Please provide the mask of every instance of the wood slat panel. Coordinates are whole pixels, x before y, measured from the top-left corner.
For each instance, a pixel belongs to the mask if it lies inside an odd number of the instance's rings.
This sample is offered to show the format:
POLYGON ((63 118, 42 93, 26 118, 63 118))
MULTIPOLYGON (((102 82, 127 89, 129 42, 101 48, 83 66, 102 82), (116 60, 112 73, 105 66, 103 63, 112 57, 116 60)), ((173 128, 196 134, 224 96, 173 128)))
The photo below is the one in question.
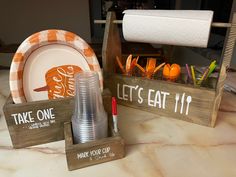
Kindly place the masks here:
POLYGON ((186 85, 169 82, 158 80, 152 80, 143 78, 139 78, 124 76, 116 74, 108 76, 105 80, 105 84, 111 91, 113 95, 117 97, 120 104, 143 110, 155 113, 158 115, 174 118, 212 127, 211 122, 211 116, 215 98, 215 90, 211 89, 201 88, 186 87, 186 85), (189 106, 189 110, 188 115, 186 115, 187 101, 187 96, 191 96, 192 100, 189 106), (184 93, 185 95, 183 105, 183 111, 181 115, 180 111, 181 105, 181 100, 184 93), (175 112, 176 100, 176 94, 179 94, 179 100, 177 104, 177 112, 175 112), (165 106, 163 106, 164 95, 166 92, 165 106), (154 105, 153 100, 157 100, 158 104, 154 105), (159 98, 161 101, 161 108, 159 105, 159 98))

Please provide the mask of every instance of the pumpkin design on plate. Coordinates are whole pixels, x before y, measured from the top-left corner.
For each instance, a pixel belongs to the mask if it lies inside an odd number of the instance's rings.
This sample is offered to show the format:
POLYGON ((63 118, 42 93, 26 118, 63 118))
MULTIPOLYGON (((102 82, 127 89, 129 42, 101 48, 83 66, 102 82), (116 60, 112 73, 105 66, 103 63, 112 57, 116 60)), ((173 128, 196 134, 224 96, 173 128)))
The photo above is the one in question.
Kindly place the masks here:
POLYGON ((177 80, 180 74, 181 70, 181 68, 178 64, 174 64, 170 65, 171 64, 166 64, 163 69, 163 77, 168 80, 174 81, 177 80))
POLYGON ((74 65, 63 65, 61 66, 54 67, 47 71, 45 75, 45 78, 47 85, 39 88, 34 89, 34 91, 39 92, 44 91, 48 91, 48 98, 51 99, 62 98, 72 96, 74 96, 75 86, 75 82, 74 78, 75 74, 83 70, 79 67, 74 65))

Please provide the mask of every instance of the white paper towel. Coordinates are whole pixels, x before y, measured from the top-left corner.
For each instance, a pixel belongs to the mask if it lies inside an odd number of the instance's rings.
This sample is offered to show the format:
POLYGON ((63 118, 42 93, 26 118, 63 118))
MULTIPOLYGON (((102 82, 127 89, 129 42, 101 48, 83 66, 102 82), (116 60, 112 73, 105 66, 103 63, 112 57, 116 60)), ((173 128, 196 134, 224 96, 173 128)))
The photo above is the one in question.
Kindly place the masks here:
POLYGON ((124 11, 123 24, 123 33, 125 40, 130 41, 136 42, 155 43, 160 44, 179 45, 184 46, 203 47, 207 47, 210 31, 213 14, 213 11, 189 10, 128 10, 124 11))

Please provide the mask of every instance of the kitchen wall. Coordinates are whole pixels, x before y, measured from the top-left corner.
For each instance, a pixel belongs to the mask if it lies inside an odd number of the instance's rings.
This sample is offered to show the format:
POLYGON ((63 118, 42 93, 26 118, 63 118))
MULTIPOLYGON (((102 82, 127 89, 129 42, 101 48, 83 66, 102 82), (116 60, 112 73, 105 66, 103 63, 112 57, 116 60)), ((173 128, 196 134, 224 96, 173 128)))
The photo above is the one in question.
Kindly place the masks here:
POLYGON ((71 31, 79 35, 87 41, 91 42, 90 19, 89 0, 67 0, 69 1, 61 0, 0 0, 0 41, 6 44, 20 43, 27 37, 33 33, 42 30, 53 28, 63 29, 71 31))

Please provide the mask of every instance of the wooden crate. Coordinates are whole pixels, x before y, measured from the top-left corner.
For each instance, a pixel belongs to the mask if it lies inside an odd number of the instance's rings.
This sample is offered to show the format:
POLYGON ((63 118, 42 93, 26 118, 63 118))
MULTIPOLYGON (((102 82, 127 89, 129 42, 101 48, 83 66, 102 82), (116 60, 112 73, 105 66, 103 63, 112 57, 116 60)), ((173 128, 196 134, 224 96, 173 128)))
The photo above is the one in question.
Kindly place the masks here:
POLYGON ((64 128, 65 140, 65 144, 66 156, 68 168, 69 170, 73 170, 89 166, 106 162, 122 158, 125 156, 124 144, 124 140, 120 137, 119 133, 116 133, 110 129, 111 130, 110 137, 98 140, 85 143, 75 144, 73 142, 73 135, 70 122, 66 122, 64 128))
POLYGON ((236 15, 233 16, 232 24, 228 24, 225 26, 230 27, 228 31, 222 55, 220 71, 219 77, 215 88, 213 89, 182 84, 159 80, 149 79, 131 76, 126 76, 114 73, 116 63, 115 59, 117 55, 120 59, 122 55, 121 46, 121 42, 118 28, 116 23, 115 14, 110 12, 107 16, 103 44, 102 53, 105 87, 109 88, 114 96, 118 97, 118 103, 135 108, 152 112, 164 116, 183 120, 202 125, 214 127, 216 122, 217 115, 222 95, 223 88, 226 77, 226 69, 229 65, 231 60, 236 37, 236 15), (191 97, 191 101, 189 104, 189 109, 187 112, 187 97, 191 97), (182 113, 180 110, 182 104, 181 102, 184 94, 182 113), (176 95, 179 95, 179 100, 176 105, 176 95), (174 111, 177 104, 177 112, 174 111))
POLYGON ((109 137, 102 139, 85 143, 78 144, 74 144, 73 141, 73 135, 71 126, 71 122, 66 122, 64 125, 65 147, 68 169, 73 170, 97 164, 114 160, 122 158, 125 156, 124 143, 124 141, 120 134, 113 131, 112 122, 111 98, 111 94, 104 94, 107 96, 103 96, 103 100, 104 106, 105 109, 108 114, 109 129, 108 131, 109 137))
MULTIPOLYGON (((64 122, 67 122, 71 120, 72 115, 74 107, 74 98, 65 98, 61 99, 49 100, 30 102, 19 104, 14 104, 12 99, 13 98, 9 97, 5 104, 3 109, 5 116, 6 121, 12 142, 13 148, 21 148, 29 146, 47 143, 64 139, 64 122)), ((104 90, 103 95, 103 99, 104 107, 106 111, 110 112, 111 102, 111 96, 109 90, 104 90)))

